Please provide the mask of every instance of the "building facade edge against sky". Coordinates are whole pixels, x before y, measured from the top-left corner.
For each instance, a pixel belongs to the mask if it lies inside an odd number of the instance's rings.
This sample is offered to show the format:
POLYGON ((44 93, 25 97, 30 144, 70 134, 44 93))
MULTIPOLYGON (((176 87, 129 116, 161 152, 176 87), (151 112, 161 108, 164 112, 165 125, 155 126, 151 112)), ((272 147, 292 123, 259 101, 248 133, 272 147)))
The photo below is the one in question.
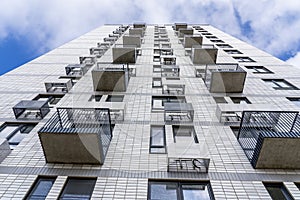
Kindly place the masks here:
MULTIPOLYGON (((257 143, 244 143, 248 139, 252 142, 257 141, 247 134, 245 127, 253 133, 259 128, 265 132, 272 131, 279 136, 282 130, 287 131, 287 138, 293 142, 291 134, 299 134, 298 125, 290 123, 298 110, 297 103, 300 99, 298 69, 209 25, 178 24, 174 27, 161 25, 139 24, 124 25, 102 26, 0 77, 2 97, 1 118, 1 133, 8 132, 13 129, 12 134, 24 133, 24 139, 18 145, 10 133, 6 139, 12 150, 0 165, 2 187, 0 193, 1 197, 12 198, 35 197, 39 184, 46 184, 49 190, 41 192, 50 199, 62 198, 68 195, 80 195, 97 199, 105 198, 116 199, 155 199, 157 194, 172 196, 179 199, 183 196, 188 198, 225 199, 251 198, 270 199, 273 191, 299 198, 300 192, 296 185, 300 175, 296 160, 287 147, 284 156, 295 162, 279 162, 279 167, 270 162, 264 163, 264 156, 271 156, 267 144, 276 145, 271 136, 263 136, 260 148, 251 149, 250 146, 257 143), (71 163, 61 164, 64 154, 54 156, 48 141, 53 141, 65 131, 87 134, 82 128, 109 130, 103 123, 101 127, 85 122, 96 120, 101 116, 106 116, 107 107, 113 129, 111 138, 102 137, 101 141, 111 141, 107 143, 97 143, 103 150, 92 155, 99 158, 101 164, 92 165, 88 162, 95 162, 87 154, 88 145, 82 147, 76 142, 76 138, 69 138, 68 148, 63 151, 71 153, 74 143, 86 160, 77 157, 67 156, 71 163), (44 104, 27 107, 25 103, 36 101, 46 101, 50 106, 49 110, 44 104), (77 184, 86 184, 86 192, 79 190, 77 194, 71 193, 77 184), (61 127, 57 124, 57 130, 51 128, 57 117, 63 121, 61 127), (105 77, 119 77, 117 83, 109 82, 105 77), (281 127, 283 117, 287 119, 285 127, 281 127), (66 113, 73 118, 65 121, 66 113), (255 160, 252 154, 263 160, 255 160), (286 126, 292 126, 291 130, 286 130, 286 126), (90 108, 96 109, 91 115, 90 108), (263 169, 255 169, 264 164, 263 169), (71 120, 74 126, 67 125, 71 120), (285 169, 266 169, 271 167, 285 169), (258 127, 256 123, 264 125, 258 127)), ((57 142, 56 149, 65 148, 57 142)))

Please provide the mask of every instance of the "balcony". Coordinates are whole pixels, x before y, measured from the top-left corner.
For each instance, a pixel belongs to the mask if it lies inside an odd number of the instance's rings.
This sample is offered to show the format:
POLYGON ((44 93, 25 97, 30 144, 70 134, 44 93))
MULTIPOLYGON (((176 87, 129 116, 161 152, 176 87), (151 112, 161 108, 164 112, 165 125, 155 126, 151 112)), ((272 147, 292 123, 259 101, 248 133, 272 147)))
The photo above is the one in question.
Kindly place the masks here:
POLYGON ((124 35, 123 38, 123 45, 126 46, 136 46, 138 48, 142 47, 141 46, 142 41, 140 36, 138 35, 124 35))
POLYGON ((141 28, 146 29, 147 25, 146 27, 146 23, 134 23, 133 26, 135 28, 141 28))
POLYGON ((116 64, 133 63, 135 63, 137 55, 136 46, 132 45, 133 46, 125 45, 127 46, 123 45, 118 44, 120 45, 115 45, 112 49, 113 63, 116 64))
POLYGON ((180 38, 184 38, 185 35, 193 35, 194 31, 193 33, 193 28, 179 28, 178 33, 178 37, 180 38))
POLYGON ((96 56, 98 58, 100 58, 103 54, 104 56, 104 53, 108 50, 105 48, 93 47, 91 48, 90 49, 90 54, 96 56))
POLYGON ((88 108, 58 108, 57 111, 38 132, 38 133, 45 157, 47 163, 83 164, 103 164, 107 152, 112 138, 112 132, 109 114, 109 109, 97 108, 92 109, 88 108))
POLYGON ((162 81, 162 92, 163 94, 178 95, 184 95, 185 93, 185 85, 181 83, 183 82, 179 80, 168 80, 165 78, 163 78, 162 81))
POLYGON ((206 64, 215 64, 216 62, 218 50, 214 45, 201 45, 197 46, 193 46, 191 54, 191 57, 193 64, 206 64))
POLYGON ((179 77, 180 75, 180 67, 177 65, 161 65, 161 77, 179 77))
POLYGON ((238 135, 238 140, 247 157, 254 168, 283 169, 300 169, 300 158, 299 154, 300 150, 300 118, 298 112, 288 111, 244 111, 242 117, 238 135))
POLYGON ((242 69, 242 68, 237 65, 239 64, 220 64, 218 65, 207 65, 206 67, 204 79, 205 83, 207 87, 211 93, 242 93, 244 88, 245 81, 247 72, 242 69))
POLYGON ((31 120, 40 120, 44 118, 48 113, 50 110, 48 103, 48 101, 29 100, 23 100, 21 101, 13 107, 13 111, 16 119, 31 120))
POLYGON ((66 75, 69 76, 74 77, 72 76, 77 77, 81 77, 85 74, 86 74, 89 69, 89 66, 82 64, 70 64, 65 67, 66 75))
POLYGON ((160 56, 161 64, 164 65, 176 65, 176 56, 174 55, 162 55, 160 56))
POLYGON ((165 103, 164 106, 164 118, 165 122, 177 123, 188 122, 193 122, 194 115, 194 111, 193 107, 191 103, 165 103))
POLYGON ((137 35, 141 37, 142 39, 144 36, 144 32, 146 31, 142 28, 133 28, 129 29, 129 35, 137 35))
POLYGON ((174 29, 175 31, 179 31, 179 29, 186 29, 188 27, 187 23, 175 23, 174 25, 174 29))
POLYGON ((103 65, 99 64, 93 71, 92 69, 92 75, 94 90, 97 91, 122 92, 126 91, 129 82, 130 76, 130 71, 129 66, 121 65, 103 65))
POLYGON ((111 43, 109 42, 101 42, 97 43, 97 45, 98 48, 109 49, 111 47, 111 43))
POLYGON ((109 42, 111 44, 115 43, 118 39, 118 37, 106 37, 102 40, 105 42, 109 42))
POLYGON ((184 48, 191 48, 196 45, 197 46, 202 45, 203 39, 204 38, 200 35, 186 35, 184 36, 184 40, 183 42, 184 48))
POLYGON ((83 55, 79 57, 79 60, 80 64, 84 64, 88 66, 93 66, 96 62, 97 59, 95 55, 83 55))
POLYGON ((52 78, 48 78, 45 82, 45 88, 47 93, 68 93, 71 89, 73 85, 71 79, 66 79, 52 78))

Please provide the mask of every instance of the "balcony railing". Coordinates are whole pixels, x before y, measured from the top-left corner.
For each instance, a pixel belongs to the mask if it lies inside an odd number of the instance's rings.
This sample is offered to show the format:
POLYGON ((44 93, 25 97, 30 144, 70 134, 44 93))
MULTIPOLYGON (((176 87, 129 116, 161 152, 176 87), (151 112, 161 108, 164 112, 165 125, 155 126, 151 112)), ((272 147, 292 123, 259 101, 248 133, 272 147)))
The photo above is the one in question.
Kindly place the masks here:
POLYGON ((290 111, 243 111, 242 117, 238 135, 238 140, 246 155, 254 168, 265 168, 300 169, 300 159, 299 155, 300 149, 299 117, 298 112, 290 111))
POLYGON ((57 111, 38 132, 45 156, 47 162, 54 163, 67 163, 90 164, 103 164, 112 137, 112 133, 109 109, 99 108, 58 108, 57 111))

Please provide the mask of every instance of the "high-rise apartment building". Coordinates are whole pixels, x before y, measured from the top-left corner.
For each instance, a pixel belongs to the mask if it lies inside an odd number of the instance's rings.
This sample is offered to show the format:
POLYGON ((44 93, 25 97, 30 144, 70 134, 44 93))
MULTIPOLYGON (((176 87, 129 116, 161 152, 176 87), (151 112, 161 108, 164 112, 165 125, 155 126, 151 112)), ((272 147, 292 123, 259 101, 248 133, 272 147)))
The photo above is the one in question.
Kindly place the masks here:
POLYGON ((0 199, 8 199, 181 199, 300 199, 300 69, 289 65, 274 57, 211 26, 180 23, 161 25, 137 23, 129 25, 105 25, 59 47, 36 59, 0 77, 0 148, 0 199))

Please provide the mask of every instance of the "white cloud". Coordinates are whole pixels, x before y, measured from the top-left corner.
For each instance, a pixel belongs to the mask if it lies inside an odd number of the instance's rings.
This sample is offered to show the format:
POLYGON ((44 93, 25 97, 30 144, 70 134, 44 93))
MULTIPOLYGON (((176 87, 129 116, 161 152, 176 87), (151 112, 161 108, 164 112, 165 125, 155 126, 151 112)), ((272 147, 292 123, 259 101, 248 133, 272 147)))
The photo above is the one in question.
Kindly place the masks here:
POLYGON ((264 0, 241 1, 235 0, 192 0, 188 1, 182 0, 129 0, 125 1, 113 0, 53 0, 49 1, 27 0, 1 0, 0 25, 0 39, 3 39, 9 35, 20 37, 26 36, 31 38, 34 48, 38 48, 41 51, 55 47, 77 36, 105 23, 131 23, 137 21, 144 21, 148 23, 171 23, 175 22, 202 23, 209 23, 258 47, 274 55, 281 55, 285 52, 297 52, 300 48, 300 34, 295 34, 300 28, 300 1, 290 0, 272 0, 274 1, 264 0), (242 35, 242 31, 239 22, 243 23, 247 23, 252 30, 246 37, 242 35), (241 19, 236 16, 237 12, 241 19))
POLYGON ((299 52, 293 57, 292 57, 286 61, 288 63, 297 67, 300 67, 300 52, 299 52))

